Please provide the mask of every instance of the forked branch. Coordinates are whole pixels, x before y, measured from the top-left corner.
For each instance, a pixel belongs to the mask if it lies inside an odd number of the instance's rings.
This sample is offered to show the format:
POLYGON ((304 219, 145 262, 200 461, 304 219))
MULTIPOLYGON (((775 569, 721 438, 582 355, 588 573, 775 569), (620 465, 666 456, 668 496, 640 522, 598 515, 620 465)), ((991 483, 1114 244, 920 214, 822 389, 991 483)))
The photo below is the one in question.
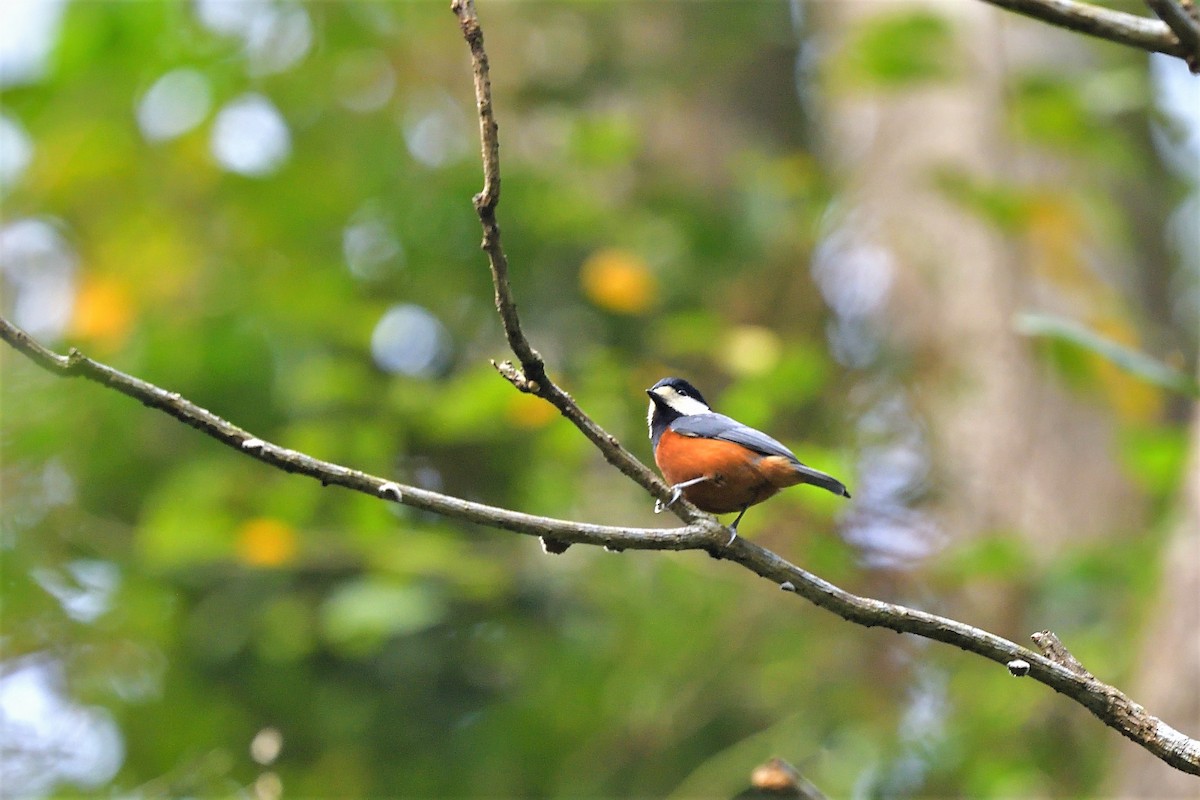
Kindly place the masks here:
MULTIPOLYGON (((509 279, 508 260, 502 246, 500 230, 496 215, 501 188, 498 127, 493 110, 489 63, 473 0, 454 0, 452 5, 471 53, 476 101, 479 120, 484 180, 484 187, 473 199, 483 230, 482 248, 487 255, 494 284, 495 302, 509 346, 518 359, 519 367, 507 361, 495 365, 498 371, 519 390, 539 396, 549 402, 594 444, 608 461, 656 498, 665 502, 670 498, 670 490, 656 475, 582 411, 570 395, 548 377, 542 357, 531 345, 523 332, 509 279)), ((710 518, 684 500, 671 505, 671 510, 685 522, 692 523, 710 518)))
MULTIPOLYGON (((1027 674, 1078 701, 1106 723, 1176 767, 1200 775, 1200 743, 1180 733, 1150 715, 1115 688, 1094 679, 1085 669, 1081 675, 1056 661, 990 633, 956 621, 901 606, 853 595, 803 570, 742 537, 716 551, 706 545, 711 554, 735 562, 847 620, 869 627, 881 626, 942 641, 1008 665, 1017 660, 1030 666, 1012 674, 1027 674)), ((484 231, 482 247, 488 256, 496 292, 496 304, 511 348, 521 362, 522 372, 506 361, 497 369, 520 390, 534 393, 550 401, 588 436, 615 465, 661 500, 667 487, 592 420, 572 400, 546 377, 543 360, 529 345, 521 329, 508 278, 508 262, 501 246, 495 212, 499 199, 500 178, 498 128, 494 115, 488 59, 473 0, 453 0, 452 5, 472 56, 476 102, 480 119, 484 188, 473 200, 484 231)), ((694 525, 698 519, 710 519, 686 505, 680 517, 694 525)), ((1108 30, 1113 21, 1101 14, 1097 28, 1084 31, 1108 30)), ((710 521, 703 527, 712 535, 721 530, 710 521)), ((1121 19, 1122 26, 1136 29, 1132 21, 1121 19)), ((1146 40, 1168 45, 1145 32, 1146 40)), ((1005 6, 1010 0, 987 0, 1005 6)), ((1080 6, 1069 1, 1057 5, 1080 6)))
MULTIPOLYGON (((530 515, 401 484, 272 444, 176 394, 89 358, 74 350, 65 356, 50 350, 8 321, 0 317, 0 336, 14 349, 57 376, 83 378, 115 390, 171 416, 234 449, 272 467, 456 519, 563 542, 605 546, 618 550, 703 550, 716 557, 735 562, 781 588, 860 626, 884 628, 941 641, 1006 666, 1012 674, 1029 676, 1078 702, 1105 723, 1177 769, 1200 776, 1200 743, 1163 723, 1115 688, 1092 677, 1048 631, 1037 635, 1046 655, 956 620, 850 593, 786 561, 777 554, 741 537, 726 547, 728 531, 712 518, 684 505, 680 513, 690 524, 670 530, 607 526, 530 515)), ((510 289, 494 211, 499 198, 498 144, 481 33, 471 0, 456 0, 455 7, 474 60, 485 168, 485 188, 475 201, 485 233, 484 244, 497 288, 497 304, 511 346, 522 366, 498 365, 502 373, 519 388, 547 399, 584 432, 610 461, 656 497, 666 498, 667 487, 582 411, 569 396, 545 377, 544 364, 522 334, 510 289)))
POLYGON ((1198 21, 1189 15, 1178 0, 1147 0, 1148 4, 1164 21, 1110 9, 1077 0, 982 0, 988 3, 1069 30, 1148 51, 1175 56, 1185 60, 1194 73, 1200 68, 1200 47, 1191 31, 1198 21))
POLYGON ((868 627, 882 627, 947 643, 1005 665, 1020 659, 1030 666, 1023 673, 1082 704, 1105 723, 1179 769, 1200 776, 1200 743, 1171 728, 1113 687, 1099 681, 1061 655, 1065 648, 1047 650, 1047 657, 968 624, 915 609, 855 595, 788 562, 775 553, 740 536, 727 547, 728 530, 709 517, 680 528, 656 529, 607 526, 536 516, 474 502, 391 481, 273 444, 172 392, 91 359, 74 350, 64 356, 50 350, 0 316, 0 338, 49 372, 64 377, 81 377, 117 391, 169 415, 238 451, 283 471, 302 474, 320 481, 324 485, 336 485, 463 521, 562 542, 605 546, 614 550, 702 550, 718 558, 733 561, 784 589, 853 623, 868 627))

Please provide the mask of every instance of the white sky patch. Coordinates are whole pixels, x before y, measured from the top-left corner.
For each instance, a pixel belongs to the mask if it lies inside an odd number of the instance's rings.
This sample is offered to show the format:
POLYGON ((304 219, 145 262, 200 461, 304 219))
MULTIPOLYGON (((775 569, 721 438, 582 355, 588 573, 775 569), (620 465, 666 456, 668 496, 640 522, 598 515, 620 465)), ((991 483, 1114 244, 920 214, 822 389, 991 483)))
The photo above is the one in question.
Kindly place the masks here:
POLYGON ((384 53, 378 50, 367 50, 344 56, 335 69, 335 83, 338 88, 337 99, 340 104, 351 111, 365 113, 382 108, 393 96, 396 86, 396 72, 384 53))
POLYGON ((891 290, 895 271, 894 257, 886 248, 865 240, 855 232, 861 222, 851 218, 832 230, 818 243, 813 256, 812 273, 824 298, 831 308, 840 315, 853 318, 869 317, 881 311, 891 290))
POLYGON ((451 349, 450 335, 439 319, 423 307, 411 304, 402 304, 393 307, 386 312, 377 324, 371 338, 372 355, 380 368, 388 372, 420 377, 433 377, 442 371, 448 363, 451 349))
POLYGON ((402 127, 407 148, 414 159, 426 166, 435 168, 445 166, 463 158, 470 149, 468 134, 469 121, 462 109, 454 99, 444 94, 412 98, 405 115, 402 127))
POLYGON ((166 73, 153 84, 140 99, 135 111, 139 127, 144 137, 151 142, 170 140, 191 131, 207 117, 212 105, 211 92, 208 79, 196 69, 180 68, 166 73))
POLYGON ((34 579, 42 589, 54 596, 69 617, 82 623, 91 623, 110 610, 112 599, 120 583, 120 574, 115 564, 101 560, 80 559, 69 563, 61 570, 39 567, 34 568, 31 573, 34 579))
POLYGON ((1149 61, 1151 76, 1157 92, 1157 107, 1165 116, 1165 120, 1151 122, 1155 144, 1166 163, 1181 177, 1194 182, 1200 181, 1200 82, 1179 58, 1153 53, 1149 61))
POLYGON ((300 62, 312 48, 313 32, 311 18, 305 8, 298 4, 273 2, 269 0, 195 0, 194 7, 197 18, 203 26, 216 33, 241 40, 250 73, 256 75, 274 74, 286 71, 300 62))
POLYGON ((18 121, 6 114, 0 114, 0 193, 7 193, 22 176, 32 160, 34 149, 32 139, 18 121))
POLYGON ((22 218, 0 227, 0 269, 15 291, 5 300, 14 322, 35 337, 52 340, 58 339, 66 329, 73 309, 77 260, 75 253, 52 221, 40 218, 22 218))
POLYGON ((110 714, 103 708, 80 705, 65 693, 61 665, 50 658, 31 657, 0 663, 0 750, 5 755, 0 761, 0 783, 9 797, 34 797, 52 792, 65 783, 81 788, 98 787, 110 781, 124 760, 124 745, 117 727, 110 714))
POLYGON ((403 265, 405 254, 400 240, 378 211, 369 204, 358 211, 343 230, 342 242, 343 256, 352 274, 363 280, 374 280, 384 277, 390 270, 403 265))
POLYGON ((64 0, 6 0, 0 3, 0 87, 36 82, 44 75, 48 66, 50 54, 57 40, 61 22, 64 0))
POLYGON ((218 114, 212 130, 211 149, 215 158, 226 170, 252 177, 261 177, 277 171, 291 154, 291 140, 289 128, 277 108, 264 96, 250 92, 227 103, 218 114))

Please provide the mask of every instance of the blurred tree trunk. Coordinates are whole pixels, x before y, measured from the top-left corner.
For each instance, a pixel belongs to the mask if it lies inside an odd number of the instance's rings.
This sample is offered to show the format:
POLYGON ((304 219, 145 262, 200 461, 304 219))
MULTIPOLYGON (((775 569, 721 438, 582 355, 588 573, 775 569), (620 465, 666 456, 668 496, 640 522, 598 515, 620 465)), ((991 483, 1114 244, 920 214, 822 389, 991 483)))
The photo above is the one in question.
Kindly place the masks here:
MULTIPOLYGON (((1200 670, 1200 634, 1195 627, 1200 611, 1200 404, 1195 404, 1191 425, 1189 462, 1181 489, 1180 515, 1164 553, 1159 594, 1150 611, 1137 663, 1139 671, 1127 689, 1138 701, 1190 736, 1200 735, 1200 687, 1196 684, 1200 670)), ((1200 780, 1169 767, 1139 748, 1124 748, 1118 763, 1115 794, 1127 798, 1160 797, 1200 797, 1200 780)))
POLYGON ((852 205, 847 217, 861 243, 885 247, 893 267, 891 296, 881 324, 889 347, 911 355, 912 371, 903 377, 919 415, 930 422, 932 461, 945 494, 934 499, 933 509, 944 531, 953 537, 1012 532, 1023 536, 1048 558, 1067 540, 1109 536, 1137 518, 1137 498, 1112 457, 1114 426, 1103 410, 1049 381, 1012 325, 1013 315, 1022 309, 1067 303, 1071 299, 1044 295, 1056 277, 1036 273, 1036 266, 1049 260, 1033 239, 1028 246, 1012 247, 994 226, 950 199, 937 185, 937 173, 950 169, 984 185, 1056 185, 1087 166, 1024 152, 1006 137, 1006 81, 1014 65, 1083 61, 1086 43, 1059 29, 1010 16, 980 3, 820 3, 816 7, 842 46, 870 18, 925 10, 946 17, 953 27, 953 51, 945 54, 951 77, 876 91, 840 83, 827 93, 830 147, 852 205))
MULTIPOLYGON (((883 16, 926 11, 949 18, 953 27, 952 78, 881 89, 846 82, 834 55, 824 82, 829 156, 846 188, 847 208, 838 212, 853 241, 886 250, 892 267, 890 297, 877 323, 888 347, 910 356, 911 368, 893 389, 904 393, 926 423, 932 466, 946 490, 926 505, 946 535, 959 540, 997 532, 1021 536, 1044 561, 1082 542, 1125 536, 1145 525, 1144 498, 1122 473, 1115 455, 1116 416, 1089 398, 1068 391, 1034 359, 1030 345, 1013 331, 1013 314, 1028 308, 1047 309, 1085 317, 1114 315, 1127 327, 1134 299, 1114 298, 1084 264, 1088 257, 1111 267, 1123 258, 1063 213, 1064 187, 1089 186, 1088 161, 1025 148, 1008 137, 1007 96, 1015 70, 1034 67, 1053 72, 1088 63, 1089 42, 1062 30, 1005 14, 981 3, 914 2, 815 4, 831 50, 845 49, 862 27, 883 16), (951 201, 937 186, 936 174, 948 168, 984 185, 1018 186, 1046 193, 1043 216, 1031 219, 1032 231, 1005 237, 980 216, 951 201)), ((1194 683, 1200 671, 1200 642, 1193 627, 1200 595, 1200 418, 1194 422, 1187 507, 1164 558, 1163 583, 1138 664, 1144 672, 1128 689, 1138 701, 1194 737, 1200 730, 1200 703, 1194 683)), ((1131 743, 1119 742, 1118 786, 1125 796, 1196 795, 1196 780, 1166 766, 1131 743)), ((1054 628, 1055 619, 1024 620, 1022 598, 988 583, 987 592, 972 595, 973 608, 955 606, 955 614, 1022 641, 1030 624, 1054 628)))

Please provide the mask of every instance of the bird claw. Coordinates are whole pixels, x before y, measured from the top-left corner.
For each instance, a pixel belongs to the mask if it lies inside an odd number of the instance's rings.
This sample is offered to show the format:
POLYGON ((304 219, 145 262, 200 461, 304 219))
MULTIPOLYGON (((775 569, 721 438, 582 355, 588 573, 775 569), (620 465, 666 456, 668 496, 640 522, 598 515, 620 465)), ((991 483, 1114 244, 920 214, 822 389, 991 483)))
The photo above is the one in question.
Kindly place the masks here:
POLYGON ((680 485, 671 486, 672 490, 670 497, 665 503, 660 499, 656 499, 654 509, 654 513, 661 513, 669 508, 681 498, 682 494, 682 489, 680 485))
POLYGON ((737 529, 733 526, 730 526, 730 530, 731 534, 730 538, 724 547, 730 547, 738 537, 737 529))

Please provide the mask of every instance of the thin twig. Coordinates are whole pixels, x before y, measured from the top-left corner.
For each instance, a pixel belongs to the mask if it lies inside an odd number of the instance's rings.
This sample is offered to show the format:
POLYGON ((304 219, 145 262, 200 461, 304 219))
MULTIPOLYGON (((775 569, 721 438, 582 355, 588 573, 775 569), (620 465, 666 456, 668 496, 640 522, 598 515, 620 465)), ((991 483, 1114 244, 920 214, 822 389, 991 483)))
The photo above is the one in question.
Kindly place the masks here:
POLYGON ((1188 52, 1184 57, 1193 73, 1200 71, 1200 21, 1176 0, 1146 0, 1146 4, 1173 32, 1188 52))
POLYGON ((1074 0, 982 0, 990 4, 1081 33, 1152 52, 1158 52, 1186 59, 1190 51, 1163 22, 1145 17, 1113 10, 1074 0))
MULTIPOLYGON (((770 551, 740 537, 715 555, 733 561, 849 621, 869 627, 880 626, 945 642, 1006 665, 1018 658, 1030 663, 1029 675, 1084 705, 1103 721, 1177 768, 1200 775, 1200 744, 1147 714, 1119 691, 1005 639, 960 622, 897 605, 853 595, 789 563, 770 551)), ((508 263, 501 246, 495 215, 500 185, 498 137, 492 102, 488 60, 473 0, 453 0, 452 6, 472 55, 475 91, 480 125, 484 188, 473 200, 484 231, 482 247, 488 255, 496 291, 496 304, 511 347, 521 363, 520 369, 508 362, 497 365, 498 370, 518 388, 549 400, 599 446, 609 461, 661 499, 666 488, 647 469, 585 415, 572 400, 546 377, 544 363, 522 332, 508 280, 508 263)), ((1143 32, 1160 24, 1129 15, 1113 17, 1110 12, 1070 1, 1034 4, 1015 0, 986 0, 1004 6, 1056 7, 1073 22, 1068 26, 1098 35, 1117 30, 1143 32)), ((693 509, 685 506, 683 520, 694 523, 693 509)), ((1143 36, 1143 41, 1168 46, 1157 38, 1143 36)))
MULTIPOLYGON (((701 550, 736 563, 848 621, 867 627, 882 627, 941 641, 1006 665, 1017 658, 1029 664, 1028 676, 1077 701, 1108 725, 1180 770, 1200 776, 1200 743, 1162 723, 1115 688, 1096 680, 1080 665, 1081 672, 1003 638, 958 621, 898 605, 854 595, 790 563, 774 553, 741 537, 725 548, 726 530, 710 517, 692 510, 697 521, 684 527, 665 530, 604 526, 533 516, 392 482, 271 444, 178 395, 73 352, 66 356, 53 352, 1 317, 0 337, 37 364, 59 376, 78 376, 104 385, 170 415, 237 450, 278 469, 310 476, 327 485, 338 485, 450 517, 520 533, 553 538, 558 541, 607 546, 612 549, 701 550)), ((499 189, 498 155, 482 39, 470 0, 458 0, 455 6, 474 57, 484 145, 485 189, 477 203, 485 230, 485 245, 497 284, 497 303, 511 341, 525 342, 526 350, 514 347, 526 376, 510 365, 500 367, 515 384, 537 370, 540 359, 524 339, 507 284, 507 272, 496 228, 491 249, 488 244, 488 216, 493 221, 499 189)), ((582 412, 570 398, 547 379, 535 386, 519 387, 550 400, 588 435, 613 463, 659 497, 667 488, 582 412)))
MULTIPOLYGON (((509 263, 502 246, 496 214, 501 189, 498 128, 493 109, 488 59, 473 0, 454 0, 452 7, 471 53, 475 94, 479 119, 484 187, 474 198, 474 206, 483 228, 482 248, 487 255, 494 284, 495 302, 509 346, 519 361, 519 367, 509 362, 494 363, 501 375, 522 391, 533 394, 548 401, 592 441, 608 461, 656 498, 665 501, 670 498, 670 490, 656 475, 581 409, 571 396, 548 377, 542 357, 531 345, 523 332, 509 280, 509 263)), ((686 524, 712 519, 684 501, 672 504, 671 508, 686 524)))
POLYGON ((1071 671, 1087 679, 1095 678, 1070 651, 1063 644, 1056 634, 1048 630, 1033 633, 1030 637, 1046 657, 1071 671))
POLYGON ((702 550, 718 558, 730 560, 786 590, 853 623, 867 627, 881 627, 947 643, 1004 665, 1017 658, 1030 663, 1028 676, 1077 701, 1105 723, 1175 767, 1200 776, 1200 743, 1171 728, 1114 688, 1020 645, 965 623, 895 604, 855 595, 791 563, 771 551, 741 537, 726 547, 727 529, 708 516, 691 525, 670 529, 619 528, 534 516, 400 484, 269 443, 175 393, 97 362, 74 350, 65 357, 46 348, 22 330, 0 316, 0 338, 49 372, 64 377, 80 377, 106 386, 165 413, 242 453, 282 470, 314 477, 324 485, 337 485, 453 518, 523 534, 540 536, 563 542, 604 546, 616 550, 702 550))
POLYGON ((706 526, 659 529, 592 525, 516 512, 399 483, 319 459, 266 441, 177 394, 91 359, 74 349, 65 357, 46 348, 23 330, 0 316, 0 338, 50 372, 62 376, 81 377, 116 390, 152 408, 158 409, 235 449, 279 469, 315 478, 325 485, 336 485, 452 518, 524 534, 547 537, 574 543, 604 545, 629 549, 694 549, 722 541, 724 533, 706 533, 706 526))

